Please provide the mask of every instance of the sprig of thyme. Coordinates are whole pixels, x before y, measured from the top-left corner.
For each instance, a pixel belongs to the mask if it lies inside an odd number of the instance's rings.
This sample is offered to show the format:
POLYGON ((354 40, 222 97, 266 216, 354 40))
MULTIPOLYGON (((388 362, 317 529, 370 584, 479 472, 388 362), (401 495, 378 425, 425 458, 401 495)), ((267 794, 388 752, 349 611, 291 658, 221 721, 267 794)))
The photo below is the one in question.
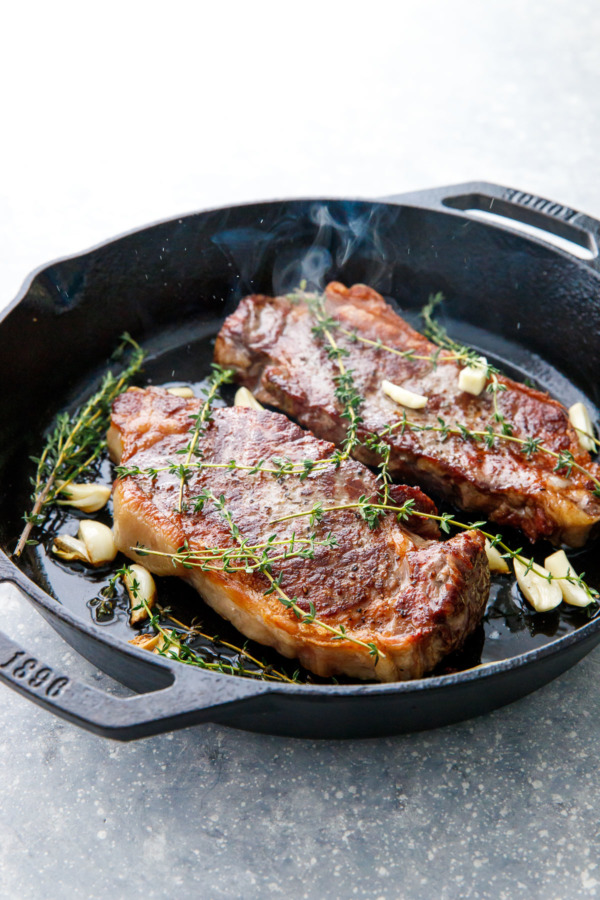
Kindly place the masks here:
MULTIPOLYGON (((594 484, 593 494, 600 498, 600 481, 587 469, 575 461, 573 454, 569 451, 554 451, 544 445, 541 438, 520 438, 514 435, 514 426, 508 422, 499 409, 498 394, 508 389, 498 379, 498 370, 488 365, 488 376, 490 380, 486 389, 493 397, 493 421, 500 426, 500 432, 488 426, 485 431, 469 429, 460 423, 456 423, 456 430, 446 429, 446 433, 457 434, 466 439, 483 440, 487 447, 491 448, 496 437, 522 446, 527 459, 539 452, 552 456, 557 461, 554 472, 566 474, 568 478, 574 469, 589 478, 594 484)), ((425 323, 424 333, 440 347, 457 351, 472 353, 476 360, 480 358, 475 353, 449 337, 446 330, 434 317, 435 311, 444 298, 439 293, 431 297, 421 313, 425 323)), ((424 430, 428 426, 419 426, 413 423, 409 426, 416 430, 424 430)), ((599 447, 600 443, 592 435, 588 435, 599 447)), ((429 431, 437 429, 429 427, 429 431)))
MULTIPOLYGON (((275 519, 272 524, 286 522, 297 518, 308 517, 313 520, 316 512, 320 520, 325 513, 348 510, 357 510, 373 530, 377 528, 383 514, 394 513, 398 522, 403 522, 412 516, 437 521, 445 534, 451 534, 451 526, 464 530, 479 530, 489 541, 491 546, 502 548, 504 557, 518 560, 526 566, 526 572, 530 571, 535 565, 533 558, 523 555, 522 547, 515 550, 504 542, 501 535, 488 532, 482 529, 488 523, 484 520, 467 523, 462 522, 449 513, 438 514, 426 513, 415 508, 414 500, 409 499, 400 506, 388 503, 377 503, 362 495, 357 502, 351 503, 325 505, 321 502, 306 510, 275 519)), ((600 593, 585 582, 582 574, 578 575, 555 576, 549 573, 545 577, 549 582, 562 580, 583 588, 589 597, 594 599, 595 603, 600 603, 600 593)))
POLYGON ((380 461, 378 465, 379 473, 377 477, 381 484, 381 499, 383 503, 387 503, 389 498, 389 490, 392 480, 389 468, 391 452, 391 444, 387 442, 378 434, 369 434, 364 442, 365 446, 380 457, 380 461))
POLYGON ((492 395, 493 405, 493 420, 500 426, 501 434, 510 437, 513 433, 513 426, 500 411, 498 400, 498 394, 506 391, 507 387, 499 381, 496 374, 492 373, 491 378, 485 390, 492 395))
MULTIPOLYGON (((492 395, 493 409, 492 418, 497 428, 490 425, 484 429, 474 430, 461 423, 449 426, 438 416, 439 426, 427 425, 408 421, 404 412, 401 420, 383 429, 381 433, 382 439, 400 427, 402 435, 407 427, 415 431, 432 431, 440 433, 443 441, 450 435, 483 442, 488 449, 493 448, 496 438, 521 445, 526 458, 530 459, 536 452, 552 456, 557 461, 553 471, 569 477, 574 469, 594 483, 593 496, 600 497, 600 480, 584 466, 576 461, 571 451, 554 451, 546 446, 540 438, 514 436, 514 427, 500 411, 498 396, 508 388, 498 378, 499 370, 488 362, 486 366, 487 392, 492 395)), ((427 357, 415 354, 414 350, 400 351, 379 341, 370 340, 341 327, 340 321, 325 312, 324 295, 307 293, 301 285, 300 291, 287 295, 296 302, 301 299, 306 303, 317 319, 317 326, 312 330, 315 334, 325 336, 341 365, 341 355, 349 355, 335 343, 330 331, 336 330, 353 340, 411 359, 426 359, 436 366, 439 361, 459 361, 468 366, 482 366, 481 358, 476 351, 450 338, 446 330, 435 318, 435 312, 445 297, 440 293, 431 296, 421 312, 425 324, 424 331, 425 335, 450 355, 442 356, 434 354, 427 357)), ((346 394, 342 391, 338 399, 354 405, 357 410, 363 400, 352 382, 350 393, 346 394)), ((381 457, 380 474, 385 486, 385 473, 389 460, 389 452, 384 450, 381 441, 378 452, 381 457)), ((350 436, 351 449, 361 443, 357 434, 350 436)), ((599 447, 600 443, 594 436, 589 435, 599 447)), ((343 454, 345 459, 351 450, 343 454)))
MULTIPOLYGON (((172 615, 169 610, 167 619, 179 626, 184 632, 187 640, 192 640, 199 637, 214 645, 214 652, 218 653, 219 646, 227 648, 256 666, 267 680, 279 680, 289 683, 300 683, 300 670, 296 670, 291 677, 277 670, 271 665, 260 660, 248 651, 248 641, 245 641, 241 647, 226 640, 217 635, 211 635, 204 631, 192 621, 192 625, 188 627, 172 615)), ((163 615, 167 616, 167 612, 163 611, 163 615)), ((251 671, 247 674, 254 675, 251 671)))
POLYGON ((230 649, 234 649, 238 653, 239 661, 237 665, 220 659, 213 661, 207 660, 185 643, 186 638, 200 633, 192 630, 182 637, 181 633, 174 629, 166 629, 161 623, 160 613, 153 613, 145 600, 141 602, 147 612, 151 627, 163 638, 161 644, 156 647, 157 654, 208 671, 214 671, 224 674, 276 682, 297 683, 297 679, 290 677, 252 656, 244 647, 240 648, 230 644, 226 644, 230 649), (257 667, 259 671, 255 671, 244 666, 242 659, 247 660, 257 667))
MULTIPOLYGON (((271 566, 275 563, 296 558, 313 560, 316 547, 334 548, 337 544, 337 540, 331 532, 324 540, 318 540, 313 532, 308 538, 299 538, 294 534, 287 540, 277 540, 277 535, 273 534, 267 541, 251 545, 243 540, 238 547, 214 548, 192 550, 187 542, 175 552, 157 551, 138 545, 129 549, 141 556, 155 556, 170 559, 174 566, 180 565, 187 569, 197 568, 203 571, 211 571, 231 573, 242 572, 249 574, 255 571, 262 571, 262 567, 267 564, 271 566), (268 555, 274 548, 281 550, 274 555, 268 555)), ((209 494, 205 499, 212 499, 209 494)))
POLYGON ((115 468, 117 478, 123 478, 133 476, 146 476, 155 478, 162 472, 181 475, 183 470, 188 478, 191 471, 216 470, 221 469, 246 472, 251 475, 261 473, 273 475, 277 480, 289 475, 298 476, 301 481, 305 480, 312 472, 318 472, 327 468, 332 464, 333 460, 329 459, 317 461, 307 458, 297 464, 286 458, 272 457, 268 465, 263 458, 253 465, 241 464, 233 459, 225 463, 217 463, 207 462, 202 459, 185 463, 170 463, 164 466, 156 467, 147 467, 120 465, 115 468))
MULTIPOLYGON (((378 350, 382 350, 409 361, 417 360, 431 363, 434 369, 441 362, 461 362, 466 366, 481 366, 481 360, 476 351, 449 339, 442 327, 435 323, 440 335, 444 335, 447 342, 446 354, 437 351, 432 354, 425 354, 419 353, 413 348, 402 350, 385 343, 379 338, 375 340, 364 337, 355 330, 344 328, 340 320, 329 314, 326 318, 327 325, 331 330, 335 330, 349 339, 353 343, 361 343, 378 350)), ((290 301, 296 303, 301 300, 309 306, 316 304, 323 306, 325 298, 324 294, 306 292, 302 287, 286 296, 290 301)), ((443 300, 443 295, 439 294, 430 298, 428 306, 430 306, 429 316, 437 304, 443 300)), ((488 374, 499 371, 489 364, 487 370, 488 374)), ((347 351, 342 350, 343 355, 347 355, 347 351)))
POLYGON ((312 331, 316 337, 324 338, 328 344, 327 351, 328 358, 336 362, 340 373, 334 376, 335 390, 335 396, 342 408, 341 417, 347 420, 349 424, 342 446, 343 451, 340 460, 347 459, 360 442, 358 430, 363 420, 359 410, 363 401, 354 381, 353 372, 344 365, 343 358, 349 355, 348 351, 338 345, 332 333, 338 325, 338 321, 328 314, 325 308, 325 294, 305 294, 304 298, 316 321, 312 331))
POLYGON ((399 428, 402 435, 407 431, 440 433, 444 441, 450 434, 466 440, 482 443, 489 449, 493 447, 496 440, 504 441, 521 447, 526 458, 530 459, 539 452, 557 460, 553 471, 570 477, 573 468, 594 483, 592 493, 600 498, 600 479, 582 465, 576 461, 572 452, 567 450, 555 451, 545 446, 541 438, 528 437, 522 438, 514 435, 510 424, 506 422, 499 412, 497 421, 501 422, 501 430, 497 431, 490 424, 484 429, 471 429, 463 423, 456 422, 451 427, 439 416, 437 425, 420 423, 408 419, 404 410, 402 418, 393 424, 385 426, 381 433, 384 438, 399 428))
POLYGON ((58 415, 40 457, 33 460, 37 465, 36 474, 32 480, 33 490, 31 497, 32 510, 24 516, 26 524, 19 539, 13 555, 18 558, 29 543, 36 543, 29 538, 33 527, 42 525, 45 520, 48 508, 54 501, 58 493, 78 477, 85 474, 99 458, 106 445, 106 432, 109 423, 112 403, 140 370, 144 357, 144 352, 128 334, 124 334, 113 356, 116 361, 128 351, 129 357, 126 367, 118 377, 109 371, 102 380, 100 387, 88 401, 71 414, 65 412, 58 415))
POLYGON ((191 438, 189 444, 182 452, 187 454, 184 465, 174 466, 180 477, 178 501, 178 512, 182 513, 184 509, 183 497, 185 485, 188 477, 188 469, 192 458, 196 452, 199 439, 204 432, 212 414, 212 405, 221 386, 231 382, 235 374, 233 370, 224 368, 212 362, 212 373, 208 387, 205 391, 205 401, 199 413, 191 415, 190 419, 195 423, 191 429, 191 438))
MULTIPOLYGON (((161 640, 155 649, 158 654, 195 667, 224 674, 277 682, 298 683, 299 671, 292 678, 253 656, 247 649, 246 644, 240 647, 206 633, 195 627, 189 628, 172 616, 170 612, 159 607, 150 607, 145 597, 138 596, 138 583, 133 579, 130 589, 135 599, 139 599, 139 603, 134 609, 144 609, 154 633, 160 636, 161 640), (238 665, 219 659, 212 661, 206 659, 185 642, 199 636, 214 645, 214 654, 218 655, 218 643, 238 654, 238 665), (183 631, 179 631, 165 627, 168 621, 178 625, 183 631), (246 660, 256 667, 256 671, 245 666, 242 660, 246 660)), ((116 582, 132 572, 128 566, 124 566, 112 577, 107 590, 115 593, 116 582)))
POLYGON ((224 495, 217 497, 210 491, 206 491, 206 500, 210 500, 220 515, 227 524, 232 536, 248 555, 257 565, 253 571, 259 572, 265 576, 269 583, 269 587, 264 592, 265 597, 274 594, 282 605, 291 611, 302 624, 315 625, 330 634, 335 641, 348 641, 367 650, 373 659, 375 666, 384 655, 374 642, 365 642, 347 633, 343 624, 337 628, 330 625, 317 617, 315 606, 313 602, 309 601, 309 612, 305 611, 298 603, 298 598, 289 596, 282 587, 283 571, 275 575, 270 561, 262 558, 248 549, 248 545, 235 522, 230 511, 227 507, 224 495))

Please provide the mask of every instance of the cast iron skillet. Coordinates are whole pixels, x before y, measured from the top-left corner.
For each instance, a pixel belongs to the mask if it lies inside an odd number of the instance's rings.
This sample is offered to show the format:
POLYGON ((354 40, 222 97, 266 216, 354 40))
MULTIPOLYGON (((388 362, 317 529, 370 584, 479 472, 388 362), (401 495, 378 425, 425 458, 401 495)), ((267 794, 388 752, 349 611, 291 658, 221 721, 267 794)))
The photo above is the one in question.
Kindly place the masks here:
MULTIPOLYGON (((7 552, 16 534, 15 497, 24 498, 22 459, 39 448, 41 435, 54 413, 94 383, 123 331, 128 330, 153 353, 170 349, 183 360, 196 338, 213 333, 245 293, 282 291, 297 285, 301 278, 368 283, 410 311, 421 307, 432 291, 443 291, 454 318, 477 345, 477 335, 493 336, 495 346, 480 346, 500 359, 507 346, 513 371, 554 374, 546 379, 565 403, 584 397, 593 410, 599 401, 596 371, 600 360, 600 266, 596 252, 600 223, 575 211, 531 195, 488 184, 473 183, 379 201, 310 199, 267 202, 206 211, 151 226, 107 243, 87 253, 49 264, 32 275, 0 323, 0 537, 7 552), (585 262, 510 228, 474 220, 467 209, 494 212, 572 241, 592 258, 585 262), (528 365, 518 369, 520 353, 528 365)), ((590 651, 600 640, 600 617, 532 650, 471 670, 400 684, 294 685, 258 682, 191 668, 139 650, 96 626, 85 609, 78 615, 28 577, 41 578, 31 559, 15 566, 4 552, 0 556, 0 580, 14 583, 68 642, 101 669, 141 694, 124 699, 108 695, 58 672, 0 633, 0 679, 37 703, 94 732, 124 741, 209 720, 254 731, 309 737, 366 737, 430 728, 480 714, 527 694, 560 674, 590 651)))

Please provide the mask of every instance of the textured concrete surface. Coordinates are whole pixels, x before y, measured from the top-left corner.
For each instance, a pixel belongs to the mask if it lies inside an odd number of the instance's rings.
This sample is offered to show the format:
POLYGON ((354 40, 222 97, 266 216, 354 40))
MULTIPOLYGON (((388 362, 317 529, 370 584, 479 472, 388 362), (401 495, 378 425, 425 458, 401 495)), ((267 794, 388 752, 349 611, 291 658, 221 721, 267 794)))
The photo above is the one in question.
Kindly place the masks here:
MULTIPOLYGON (((600 654, 595 653, 560 679, 528 698, 485 717, 434 732, 370 741, 312 742, 248 734, 210 725, 121 746, 82 732, 42 712, 12 692, 2 689, 0 745, 2 800, 0 807, 0 897, 174 897, 182 890, 199 897, 396 898, 547 898, 594 897, 600 893, 600 786, 597 771, 597 720, 600 713, 600 654)), ((51 663, 97 685, 107 683, 65 647, 13 591, 3 596, 3 625, 51 663)))
MULTIPOLYGON (((398 4, 304 4, 286 19, 281 5, 258 3, 193 15, 182 5, 103 5, 101 12, 64 3, 23 5, 6 24, 0 59, 5 139, 0 148, 0 306, 9 301, 30 269, 54 256, 74 252, 125 229, 188 209, 261 197, 310 194, 373 196, 480 178, 538 193, 600 217, 597 149, 600 139, 600 18, 592 2, 471 2, 398 4)), ((0 690, 0 896, 28 898, 107 897, 298 898, 538 898, 549 900, 600 896, 600 783, 597 768, 600 658, 598 650, 570 672, 529 698, 486 717, 431 733, 373 741, 317 743, 246 734, 211 725, 124 745, 108 742, 59 721, 2 686, 0 690)), ((107 690, 115 688, 66 646, 12 590, 0 585, 0 625, 48 661, 107 690)))

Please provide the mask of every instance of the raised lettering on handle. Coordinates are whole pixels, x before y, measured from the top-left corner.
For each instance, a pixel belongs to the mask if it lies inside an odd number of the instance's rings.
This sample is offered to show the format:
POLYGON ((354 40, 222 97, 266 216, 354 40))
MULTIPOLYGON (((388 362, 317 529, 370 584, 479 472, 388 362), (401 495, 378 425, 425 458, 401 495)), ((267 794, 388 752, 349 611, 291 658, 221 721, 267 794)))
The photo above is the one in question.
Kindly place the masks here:
POLYGON ((69 683, 69 678, 57 675, 51 667, 45 664, 41 664, 34 657, 27 657, 24 651, 18 650, 13 653, 12 657, 0 664, 0 669, 6 669, 12 679, 26 682, 29 687, 36 691, 43 693, 48 697, 57 697, 69 683))
POLYGON ((568 222, 578 215, 577 211, 552 201, 547 200, 532 194, 513 189, 507 189, 505 192, 505 197, 507 201, 536 210, 542 213, 562 220, 568 222))

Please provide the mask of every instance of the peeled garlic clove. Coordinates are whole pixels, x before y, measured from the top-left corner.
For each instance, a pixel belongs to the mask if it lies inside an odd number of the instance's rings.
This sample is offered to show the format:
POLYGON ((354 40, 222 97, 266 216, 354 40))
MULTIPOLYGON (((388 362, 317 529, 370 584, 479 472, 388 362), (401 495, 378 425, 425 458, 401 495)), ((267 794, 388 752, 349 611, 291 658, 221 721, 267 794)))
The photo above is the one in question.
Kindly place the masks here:
POLYGON ((59 535, 55 537, 52 546, 52 553, 61 559, 68 561, 78 561, 90 563, 90 559, 84 542, 72 536, 66 535, 59 535))
POLYGON ((265 408, 257 401, 252 393, 245 387, 240 387, 236 392, 234 399, 234 406, 239 407, 261 410, 265 408))
POLYGON ((487 381, 488 365, 487 359, 481 355, 478 363, 464 368, 459 372, 458 385, 460 390, 466 392, 475 396, 479 396, 484 389, 487 381))
POLYGON ((68 505, 76 508, 88 513, 96 512, 104 507, 110 498, 111 488, 104 485, 95 483, 78 483, 68 482, 64 487, 60 485, 58 493, 66 499, 57 500, 58 505, 68 505))
POLYGON ((137 634, 134 638, 128 641, 131 644, 140 647, 149 651, 153 651, 162 640, 162 636, 160 633, 154 634, 145 634, 137 634))
POLYGON ((569 419, 572 425, 577 431, 578 440, 581 447, 589 452, 593 452, 596 447, 595 441, 593 440, 594 432, 593 426, 587 409, 583 403, 578 402, 569 407, 569 419))
POLYGON ((392 383, 386 380, 382 380, 381 384, 381 388, 384 393, 397 403, 405 407, 412 409, 421 409, 425 407, 427 403, 427 397, 392 383))
POLYGON ((111 561, 117 556, 117 550, 112 531, 107 525, 93 520, 82 520, 79 525, 78 538, 84 543, 89 560, 95 567, 111 561))
POLYGON ((162 632, 159 636, 159 641, 152 652, 162 655, 166 655, 170 657, 179 657, 182 649, 180 641, 169 634, 164 634, 162 632))
POLYGON ((490 543, 488 539, 485 539, 485 550, 487 555, 490 571, 505 574, 509 573, 510 570, 506 560, 500 553, 497 548, 490 543))
POLYGON ((123 576, 123 580, 129 596, 131 609, 130 618, 130 624, 135 624, 147 618, 148 614, 144 601, 148 608, 152 608, 156 599, 156 586, 150 571, 138 564, 133 564, 128 567, 123 576))
POLYGON ((580 607, 584 607, 592 603, 594 598, 588 594, 582 586, 565 580, 567 575, 577 579, 577 575, 572 567, 564 551, 560 549, 545 559, 545 567, 552 575, 562 580, 556 582, 560 589, 564 600, 568 604, 580 607))
POLYGON ((527 572, 527 566, 515 558, 513 562, 517 582, 524 596, 537 612, 544 612, 552 610, 562 602, 562 592, 556 581, 547 581, 548 577, 551 573, 546 569, 536 564, 527 572))
POLYGON ((186 386, 177 387, 167 388, 167 392, 173 395, 181 398, 188 399, 194 398, 195 394, 191 388, 186 386))

